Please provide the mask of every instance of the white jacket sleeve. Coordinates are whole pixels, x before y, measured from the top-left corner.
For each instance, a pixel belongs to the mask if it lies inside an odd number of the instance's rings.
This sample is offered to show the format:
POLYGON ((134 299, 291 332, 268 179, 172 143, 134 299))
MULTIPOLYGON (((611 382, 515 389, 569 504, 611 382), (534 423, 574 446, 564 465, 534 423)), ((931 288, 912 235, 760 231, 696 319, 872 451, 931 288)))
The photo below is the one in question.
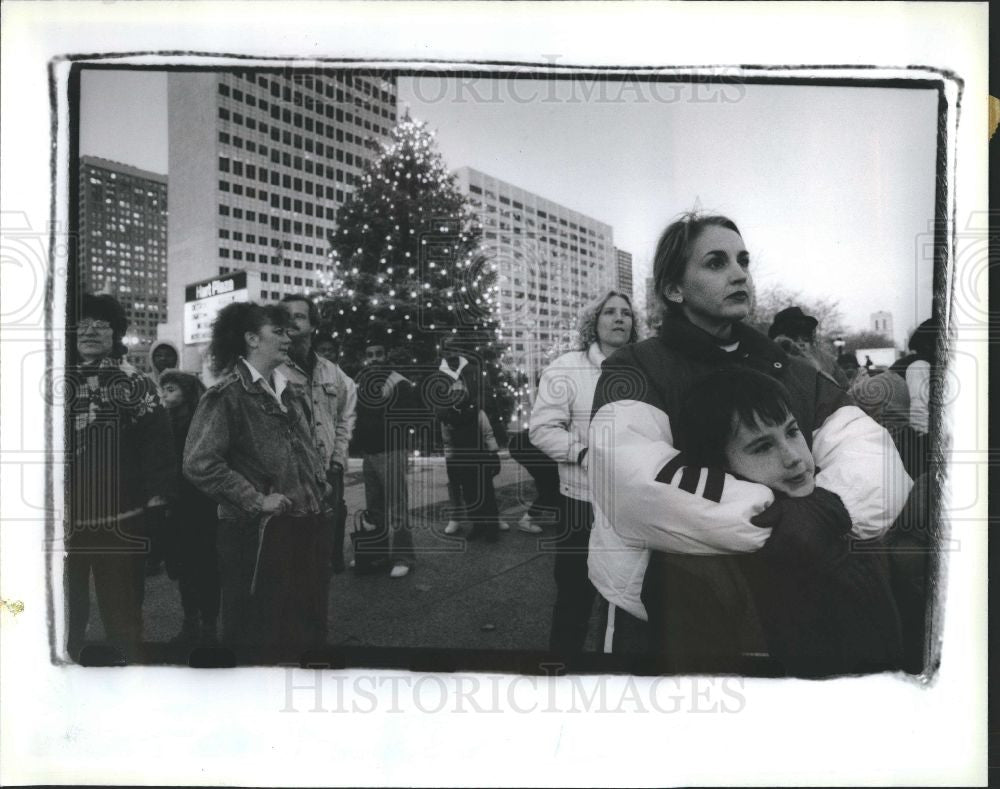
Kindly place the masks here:
POLYGON ((818 470, 815 484, 837 494, 841 499, 852 519, 854 535, 865 540, 883 535, 897 518, 914 484, 906 472, 892 439, 885 429, 855 406, 844 406, 835 410, 813 434, 813 453, 818 470))
POLYGON ((604 405, 594 416, 590 426, 589 475, 593 506, 626 545, 681 554, 725 554, 757 551, 766 542, 771 530, 751 524, 751 518, 768 508, 775 498, 768 486, 737 479, 719 469, 686 465, 684 455, 672 446, 673 438, 668 416, 658 408, 636 400, 619 400, 604 405))
POLYGON ((556 462, 576 464, 580 453, 587 446, 574 436, 571 428, 572 420, 572 403, 578 383, 569 370, 563 369, 557 361, 544 371, 539 382, 538 392, 531 413, 529 434, 530 442, 556 462))

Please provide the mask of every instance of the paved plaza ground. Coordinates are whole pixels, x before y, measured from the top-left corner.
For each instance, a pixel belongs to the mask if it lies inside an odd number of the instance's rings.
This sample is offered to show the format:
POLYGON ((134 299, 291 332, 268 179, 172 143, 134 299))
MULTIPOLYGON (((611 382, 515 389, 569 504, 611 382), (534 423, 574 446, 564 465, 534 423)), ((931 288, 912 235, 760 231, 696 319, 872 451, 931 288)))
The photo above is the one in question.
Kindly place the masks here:
MULTIPOLYGON (((411 515, 417 558, 414 571, 403 579, 390 579, 387 574, 360 576, 349 569, 333 577, 330 590, 330 644, 335 647, 396 647, 489 650, 546 650, 554 598, 553 553, 545 545, 555 532, 551 525, 539 536, 518 531, 517 522, 534 496, 534 484, 529 475, 504 452, 501 471, 495 482, 501 518, 511 525, 495 543, 462 540, 461 535, 445 536, 443 508, 447 502, 445 467, 442 458, 418 458, 411 462, 409 481, 411 515)), ((180 630, 182 615, 176 583, 162 573, 147 579, 144 611, 145 641, 165 642, 180 630)), ((345 481, 350 530, 355 513, 365 508, 360 459, 351 459, 345 481)), ((89 631, 91 638, 101 638, 101 628, 94 604, 89 631)))

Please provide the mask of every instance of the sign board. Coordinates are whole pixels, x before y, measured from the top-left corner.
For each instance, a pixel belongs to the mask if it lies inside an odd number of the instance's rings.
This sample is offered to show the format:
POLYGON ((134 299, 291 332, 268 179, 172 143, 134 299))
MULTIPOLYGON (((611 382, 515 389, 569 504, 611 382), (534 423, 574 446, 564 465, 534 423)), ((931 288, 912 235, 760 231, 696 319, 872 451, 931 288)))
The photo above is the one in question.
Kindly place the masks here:
POLYGON ((246 271, 239 271, 186 286, 183 323, 184 341, 186 345, 204 344, 211 340, 211 325, 220 309, 231 303, 255 299, 258 295, 255 291, 259 291, 259 274, 251 272, 254 276, 250 277, 246 271))

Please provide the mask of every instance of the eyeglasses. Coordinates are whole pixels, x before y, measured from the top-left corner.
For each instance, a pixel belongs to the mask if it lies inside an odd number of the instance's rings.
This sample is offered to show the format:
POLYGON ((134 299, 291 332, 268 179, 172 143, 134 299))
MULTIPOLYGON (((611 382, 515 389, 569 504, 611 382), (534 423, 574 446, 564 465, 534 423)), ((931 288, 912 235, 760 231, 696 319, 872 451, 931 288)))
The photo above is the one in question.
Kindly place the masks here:
POLYGON ((76 327, 78 332, 85 332, 91 329, 98 331, 110 330, 112 328, 111 323, 105 320, 83 319, 77 322, 76 327))

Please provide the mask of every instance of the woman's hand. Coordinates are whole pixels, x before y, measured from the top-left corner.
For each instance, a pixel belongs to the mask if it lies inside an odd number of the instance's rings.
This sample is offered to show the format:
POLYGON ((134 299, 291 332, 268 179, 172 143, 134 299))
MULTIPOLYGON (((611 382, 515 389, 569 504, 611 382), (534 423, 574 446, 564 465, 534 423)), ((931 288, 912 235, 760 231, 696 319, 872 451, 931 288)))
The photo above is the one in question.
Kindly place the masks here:
POLYGON ((273 493, 264 497, 261 506, 262 512, 269 514, 280 514, 292 508, 292 503, 290 499, 282 494, 278 493, 273 493))

